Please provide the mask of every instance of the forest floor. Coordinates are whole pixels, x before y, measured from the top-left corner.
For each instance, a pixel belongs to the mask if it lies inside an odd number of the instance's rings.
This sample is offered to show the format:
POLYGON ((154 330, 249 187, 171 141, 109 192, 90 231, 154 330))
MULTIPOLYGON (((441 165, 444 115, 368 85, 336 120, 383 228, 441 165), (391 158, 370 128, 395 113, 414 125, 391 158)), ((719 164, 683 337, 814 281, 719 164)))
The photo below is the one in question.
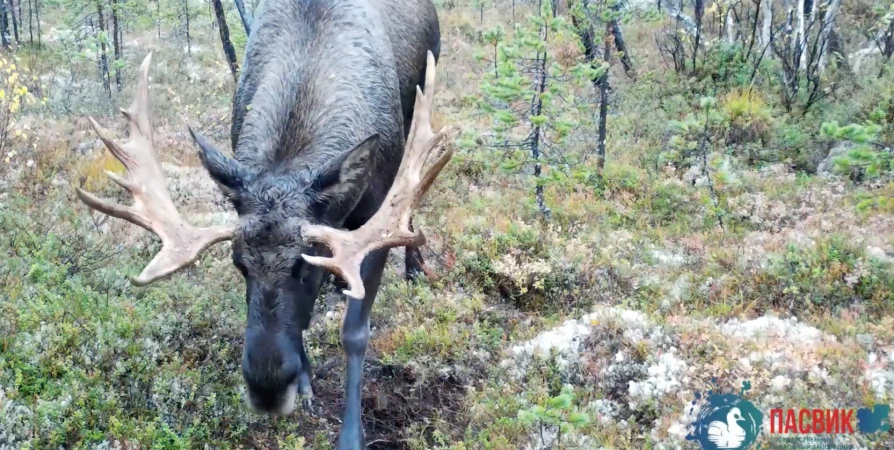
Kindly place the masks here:
MULTIPOLYGON (((766 430, 772 408, 856 409, 894 401, 894 217, 885 208, 866 208, 866 198, 894 197, 892 184, 855 182, 817 169, 835 143, 818 138, 821 120, 856 121, 886 81, 829 99, 822 116, 796 121, 769 104, 768 138, 761 151, 777 156, 751 165, 734 144, 712 156, 723 159, 723 179, 715 182, 725 205, 722 216, 699 168, 657 168, 653 163, 668 144, 668 122, 683 118, 697 102, 685 81, 654 74, 666 70, 651 42, 655 25, 631 26, 627 39, 640 65, 636 82, 612 68, 614 105, 608 121, 608 160, 599 186, 572 178, 545 187, 549 221, 537 209, 531 177, 501 172, 492 148, 460 149, 427 196, 414 221, 430 240, 423 252, 432 276, 412 284, 403 280, 403 252, 393 251, 372 317, 372 337, 365 371, 364 422, 370 449, 592 449, 699 448, 685 438, 698 410, 690 407, 707 391, 741 394, 763 412, 765 428, 758 442, 773 443, 766 430)), ((338 334, 345 301, 331 282, 324 287, 305 341, 314 367, 315 410, 274 419, 249 413, 244 403, 240 363, 246 311, 243 280, 230 261, 229 244, 215 246, 193 267, 140 289, 128 283, 160 246, 143 229, 90 212, 73 194, 76 185, 127 203, 127 196, 101 176, 101 169, 121 170, 88 127, 86 112, 121 136, 124 120, 105 111, 128 103, 135 71, 127 70, 124 89, 106 104, 71 94, 103 89, 86 77, 74 87, 64 68, 27 63, 45 82, 52 112, 28 114, 17 122, 30 135, 18 140, 0 178, 0 449, 184 449, 189 448, 332 449, 341 416, 344 359, 338 334)), ((185 124, 196 125, 219 144, 228 143, 231 79, 212 33, 199 39, 189 54, 148 32, 126 39, 125 54, 131 68, 153 50, 152 95, 156 141, 175 202, 195 224, 223 223, 236 217, 199 164, 185 124)), ((475 8, 441 9, 442 56, 439 62, 436 122, 485 132, 491 124, 463 98, 477 94, 482 65, 473 55, 484 46, 474 31, 479 22, 475 8)), ((828 442, 868 449, 894 449, 894 431, 821 437, 828 442)), ((581 143, 593 142, 595 131, 580 129, 581 143)), ((493 20, 506 10, 493 9, 486 16, 493 20)))

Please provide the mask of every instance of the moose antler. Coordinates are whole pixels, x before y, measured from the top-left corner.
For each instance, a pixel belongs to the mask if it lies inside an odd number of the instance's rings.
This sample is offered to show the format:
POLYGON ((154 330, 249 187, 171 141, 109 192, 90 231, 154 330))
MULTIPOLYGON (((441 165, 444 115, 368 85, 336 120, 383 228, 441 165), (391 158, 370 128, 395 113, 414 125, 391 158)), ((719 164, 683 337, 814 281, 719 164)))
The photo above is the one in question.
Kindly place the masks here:
POLYGON ((323 267, 345 279, 350 289, 343 292, 354 299, 364 299, 365 291, 360 274, 360 267, 366 255, 375 249, 405 246, 419 246, 425 244, 426 238, 420 231, 412 232, 409 228, 411 213, 453 154, 452 149, 445 151, 427 172, 423 174, 424 167, 431 156, 435 154, 446 134, 443 130, 435 134, 431 128, 431 116, 433 105, 435 70, 434 55, 429 51, 427 55, 427 63, 424 96, 417 85, 414 114, 402 161, 395 179, 381 207, 363 226, 353 231, 347 231, 316 224, 307 224, 302 227, 304 236, 310 240, 328 245, 333 257, 325 257, 301 255, 308 263, 323 267))
POLYGON ((134 285, 143 286, 165 277, 195 261, 200 253, 212 244, 232 238, 235 230, 233 225, 217 226, 206 228, 196 228, 183 219, 172 201, 154 146, 149 116, 148 72, 152 55, 151 51, 142 62, 136 94, 130 108, 120 110, 129 122, 130 135, 127 141, 118 144, 91 116, 89 119, 94 130, 110 151, 127 168, 128 178, 122 178, 109 171, 105 172, 115 183, 128 190, 134 198, 134 206, 124 206, 103 200, 77 187, 77 194, 81 201, 90 207, 105 214, 125 220, 156 234, 162 240, 162 250, 157 254, 137 277, 131 280, 134 285))

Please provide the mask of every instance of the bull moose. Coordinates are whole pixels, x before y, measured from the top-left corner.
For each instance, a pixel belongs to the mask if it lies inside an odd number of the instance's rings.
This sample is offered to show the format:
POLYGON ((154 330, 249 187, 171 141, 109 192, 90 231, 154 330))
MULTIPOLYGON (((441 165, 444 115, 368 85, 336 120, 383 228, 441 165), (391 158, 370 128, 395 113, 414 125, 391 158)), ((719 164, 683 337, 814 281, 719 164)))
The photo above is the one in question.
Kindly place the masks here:
POLYGON ((289 414, 299 398, 309 407, 312 393, 310 364, 303 341, 326 268, 345 280, 347 303, 340 336, 347 359, 344 414, 337 449, 360 449, 366 447, 361 418, 362 370, 370 333, 369 319, 390 247, 406 247, 408 271, 414 270, 415 253, 426 240, 421 232, 412 230, 411 213, 453 153, 441 150, 444 132, 434 133, 431 128, 435 66, 441 45, 436 10, 429 0, 265 0, 249 38, 233 104, 231 135, 234 158, 227 157, 207 139, 189 128, 205 169, 238 213, 238 224, 200 228, 185 222, 172 201, 155 150, 149 116, 149 72, 151 52, 141 64, 136 94, 130 108, 121 111, 129 122, 129 139, 118 143, 91 118, 91 124, 111 153, 125 165, 127 176, 107 175, 133 195, 133 206, 117 205, 78 188, 77 197, 94 210, 131 222, 157 235, 163 247, 132 283, 140 287, 166 277, 196 260, 201 252, 215 243, 232 239, 232 262, 245 279, 248 314, 241 365, 250 409, 268 414, 289 414))

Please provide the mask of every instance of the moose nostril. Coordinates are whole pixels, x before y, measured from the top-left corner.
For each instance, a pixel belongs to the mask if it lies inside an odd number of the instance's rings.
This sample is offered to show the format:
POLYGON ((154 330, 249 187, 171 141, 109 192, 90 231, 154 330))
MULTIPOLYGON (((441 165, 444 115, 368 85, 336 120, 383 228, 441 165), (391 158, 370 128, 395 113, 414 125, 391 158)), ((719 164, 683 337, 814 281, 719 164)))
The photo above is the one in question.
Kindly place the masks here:
POLYGON ((297 382, 299 375, 299 368, 293 364, 288 364, 277 370, 269 370, 253 371, 249 368, 244 371, 248 395, 247 399, 249 407, 256 412, 272 414, 288 414, 294 406, 297 390, 297 382))

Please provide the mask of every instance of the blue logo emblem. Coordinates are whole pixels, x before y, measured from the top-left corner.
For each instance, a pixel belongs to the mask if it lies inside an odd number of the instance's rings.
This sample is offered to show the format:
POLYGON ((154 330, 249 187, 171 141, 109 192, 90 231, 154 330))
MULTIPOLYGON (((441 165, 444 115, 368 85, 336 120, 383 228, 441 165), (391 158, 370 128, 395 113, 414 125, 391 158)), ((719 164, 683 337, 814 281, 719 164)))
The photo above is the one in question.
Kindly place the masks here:
MULTIPOLYGON (((751 388, 750 382, 745 381, 740 395, 716 393, 709 391, 695 421, 689 425, 693 428, 685 439, 697 441, 704 450, 728 449, 733 450, 745 450, 751 448, 756 441, 762 425, 763 415, 752 403, 742 398, 742 394, 751 388)), ((702 399, 701 393, 696 393, 692 403, 693 407, 702 399)))

